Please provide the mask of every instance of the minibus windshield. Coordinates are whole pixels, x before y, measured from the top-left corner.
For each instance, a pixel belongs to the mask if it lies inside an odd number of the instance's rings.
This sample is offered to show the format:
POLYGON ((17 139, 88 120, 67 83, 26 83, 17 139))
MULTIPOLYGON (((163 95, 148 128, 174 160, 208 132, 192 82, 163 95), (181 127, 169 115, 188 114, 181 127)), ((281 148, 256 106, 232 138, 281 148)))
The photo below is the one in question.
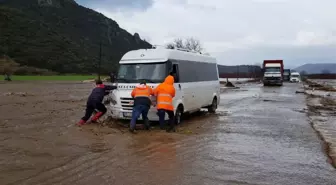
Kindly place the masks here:
POLYGON ((162 83, 167 75, 167 67, 166 62, 163 63, 151 63, 131 64, 120 64, 117 80, 120 83, 138 83, 142 81, 146 81, 148 83, 162 83))

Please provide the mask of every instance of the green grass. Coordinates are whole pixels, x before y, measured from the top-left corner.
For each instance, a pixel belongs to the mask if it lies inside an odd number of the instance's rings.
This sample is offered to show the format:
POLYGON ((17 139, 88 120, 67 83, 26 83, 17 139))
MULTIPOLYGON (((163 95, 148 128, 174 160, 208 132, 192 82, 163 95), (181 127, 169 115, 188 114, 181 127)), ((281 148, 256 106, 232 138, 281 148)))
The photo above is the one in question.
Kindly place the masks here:
MULTIPOLYGON (((12 76, 11 77, 12 81, 80 81, 93 79, 97 79, 97 76, 95 75, 66 75, 44 76, 22 76, 14 75, 12 76)), ((105 76, 102 76, 101 79, 105 78, 105 76)))

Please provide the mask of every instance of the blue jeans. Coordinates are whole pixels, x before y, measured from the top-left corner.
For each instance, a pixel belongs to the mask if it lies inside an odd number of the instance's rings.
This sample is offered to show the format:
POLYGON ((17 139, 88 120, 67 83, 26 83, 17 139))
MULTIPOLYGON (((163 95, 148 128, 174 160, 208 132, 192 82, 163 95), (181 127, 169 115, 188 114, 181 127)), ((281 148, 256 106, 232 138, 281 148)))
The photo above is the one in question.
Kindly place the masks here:
POLYGON ((143 119, 146 126, 146 127, 150 126, 148 124, 148 119, 147 114, 148 116, 149 107, 145 105, 137 105, 133 107, 131 123, 130 122, 130 127, 131 129, 135 129, 137 119, 142 115, 142 119, 143 119))
POLYGON ((173 127, 174 125, 174 112, 169 110, 159 109, 158 108, 158 112, 160 127, 163 128, 164 128, 165 120, 165 114, 167 113, 169 117, 169 123, 170 127, 173 127))

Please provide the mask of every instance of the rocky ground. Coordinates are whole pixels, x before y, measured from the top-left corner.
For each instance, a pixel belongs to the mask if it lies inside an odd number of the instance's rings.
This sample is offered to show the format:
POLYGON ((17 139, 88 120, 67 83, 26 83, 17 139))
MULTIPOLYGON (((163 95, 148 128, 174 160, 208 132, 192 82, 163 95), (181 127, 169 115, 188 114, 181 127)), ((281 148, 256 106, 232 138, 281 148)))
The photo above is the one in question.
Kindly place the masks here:
POLYGON ((308 116, 313 127, 318 133, 322 140, 325 141, 325 149, 330 159, 330 161, 336 169, 336 88, 336 80, 308 80, 305 85, 305 92, 307 95, 308 112, 308 116))

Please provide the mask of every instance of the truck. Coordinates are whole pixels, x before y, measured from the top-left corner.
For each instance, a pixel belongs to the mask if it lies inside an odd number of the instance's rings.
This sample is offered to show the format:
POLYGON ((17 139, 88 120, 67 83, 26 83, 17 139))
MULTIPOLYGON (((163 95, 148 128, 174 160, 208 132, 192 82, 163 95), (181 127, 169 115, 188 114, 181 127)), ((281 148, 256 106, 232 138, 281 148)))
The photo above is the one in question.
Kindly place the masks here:
POLYGON ((283 79, 284 77, 283 81, 290 81, 290 76, 291 72, 290 69, 284 69, 283 79))
MULTIPOLYGON (((197 52, 181 49, 171 49, 157 47, 149 49, 144 49, 132 50, 123 55, 119 63, 120 65, 116 80, 113 84, 117 85, 118 89, 110 93, 110 99, 109 108, 111 117, 123 120, 130 120, 132 117, 133 104, 134 100, 131 96, 131 92, 134 87, 142 81, 145 80, 150 87, 155 88, 170 74, 174 77, 175 81, 174 85, 176 92, 173 102, 175 115, 175 123, 178 124, 182 121, 182 115, 188 113, 196 112, 203 108, 207 109, 211 113, 215 113, 216 109, 220 102, 220 85, 217 61, 215 57, 210 56, 197 52)), ((153 105, 150 109, 148 115, 149 121, 158 121, 157 111, 155 105, 155 97, 151 97, 153 105)))
POLYGON ((295 83, 301 82, 301 78, 299 73, 297 72, 292 72, 290 75, 290 82, 297 82, 295 83))
POLYGON ((282 86, 283 84, 283 75, 284 69, 283 60, 264 60, 263 63, 263 82, 264 86, 273 85, 277 85, 282 86))

